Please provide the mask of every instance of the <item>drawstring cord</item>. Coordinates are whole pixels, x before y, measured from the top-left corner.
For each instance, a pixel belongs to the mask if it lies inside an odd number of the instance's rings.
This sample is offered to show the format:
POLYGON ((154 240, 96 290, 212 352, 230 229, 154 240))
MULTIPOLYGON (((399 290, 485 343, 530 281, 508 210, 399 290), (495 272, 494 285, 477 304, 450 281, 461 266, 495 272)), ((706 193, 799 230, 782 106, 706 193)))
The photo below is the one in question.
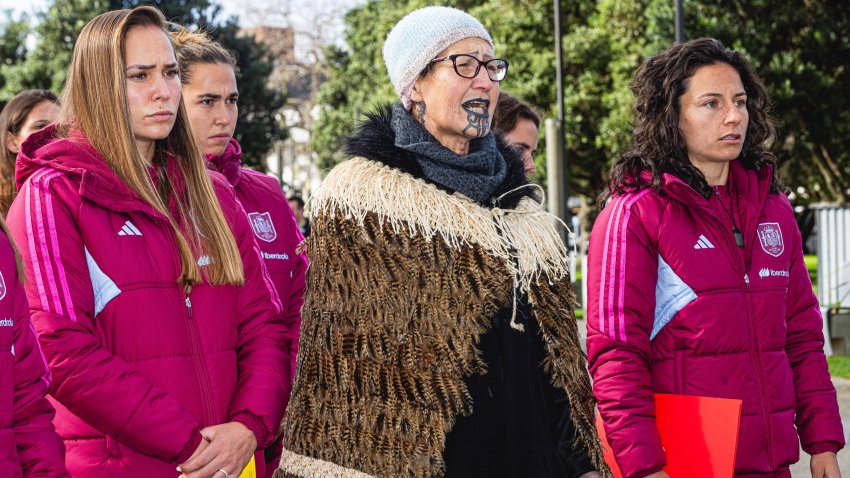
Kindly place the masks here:
MULTIPOLYGON (((561 224, 568 233, 568 238, 571 239, 574 256, 577 257, 577 241, 574 233, 563 220, 543 209, 543 204, 546 198, 545 192, 540 185, 533 183, 528 183, 511 190, 501 195, 492 201, 494 205, 498 205, 504 197, 525 188, 539 189, 541 200, 537 204, 536 208, 529 210, 508 210, 502 209, 497 206, 492 209, 492 213, 498 226, 503 230, 500 218, 504 217, 507 213, 516 214, 537 214, 548 216, 552 219, 561 224)), ((525 325, 516 322, 518 297, 517 290, 519 288, 518 271, 513 267, 511 272, 513 285, 512 316, 511 315, 510 327, 520 332, 525 332, 525 325)))

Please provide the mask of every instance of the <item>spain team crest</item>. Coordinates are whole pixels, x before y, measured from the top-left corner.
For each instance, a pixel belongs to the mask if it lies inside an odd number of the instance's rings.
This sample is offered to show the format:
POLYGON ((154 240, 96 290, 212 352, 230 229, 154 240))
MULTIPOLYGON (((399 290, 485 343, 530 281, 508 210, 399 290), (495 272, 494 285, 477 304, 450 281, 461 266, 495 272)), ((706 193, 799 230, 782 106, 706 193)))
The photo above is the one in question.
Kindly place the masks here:
POLYGON ((273 242, 277 237, 275 229, 269 212, 259 213, 260 212, 248 213, 249 219, 256 236, 266 242, 273 242))
POLYGON ((761 223, 758 225, 757 234, 759 238, 762 249, 768 254, 774 257, 780 256, 784 251, 784 243, 780 227, 778 223, 772 222, 774 223, 761 223))

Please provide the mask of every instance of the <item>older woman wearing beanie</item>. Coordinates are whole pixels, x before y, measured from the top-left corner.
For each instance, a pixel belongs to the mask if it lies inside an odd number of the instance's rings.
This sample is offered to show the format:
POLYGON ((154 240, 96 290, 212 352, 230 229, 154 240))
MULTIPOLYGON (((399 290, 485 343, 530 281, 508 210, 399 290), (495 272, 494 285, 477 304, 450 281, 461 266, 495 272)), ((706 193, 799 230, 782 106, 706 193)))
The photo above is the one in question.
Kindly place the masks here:
POLYGON ((593 398, 575 323, 566 250, 547 214, 542 212, 536 186, 527 183, 520 154, 490 133, 490 122, 509 63, 494 56, 491 36, 477 20, 462 11, 445 7, 425 7, 406 16, 390 31, 383 48, 385 63, 401 101, 372 115, 346 143, 350 159, 333 169, 313 198, 312 233, 306 245, 311 255, 295 383, 283 427, 285 445, 278 477, 575 477, 606 470, 593 424, 593 398))

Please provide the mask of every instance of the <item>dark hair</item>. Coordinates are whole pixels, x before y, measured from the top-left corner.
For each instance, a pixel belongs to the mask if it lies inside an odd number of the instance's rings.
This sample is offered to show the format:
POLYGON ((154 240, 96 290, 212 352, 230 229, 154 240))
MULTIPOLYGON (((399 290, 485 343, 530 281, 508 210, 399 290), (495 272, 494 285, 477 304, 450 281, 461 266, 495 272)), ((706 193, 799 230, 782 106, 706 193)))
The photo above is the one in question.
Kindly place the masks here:
POLYGON ((505 92, 500 92, 496 109, 493 116, 492 129, 507 133, 512 132, 520 119, 528 120, 533 122, 535 126, 539 128, 541 118, 534 108, 525 102, 505 92))
POLYGON ((679 129, 680 98, 686 92, 690 79, 699 67, 721 63, 728 64, 737 71, 745 88, 749 118, 745 140, 738 160, 745 169, 758 170, 766 164, 772 165, 771 192, 778 193, 783 189, 778 179, 775 156, 770 150, 775 138, 775 129, 769 114, 768 92, 762 81, 747 60, 737 52, 726 48, 719 40, 703 38, 676 45, 648 59, 637 70, 631 88, 636 99, 632 143, 629 149, 615 160, 609 175, 609 188, 599 197, 602 203, 612 194, 618 194, 650 187, 660 192, 664 172, 678 177, 705 197, 709 197, 711 189, 702 172, 690 162, 685 141, 679 129))
POLYGON ((2 150, 0 154, 0 214, 5 216, 17 192, 15 184, 15 166, 16 154, 8 150, 7 143, 9 135, 17 135, 23 127, 26 120, 33 108, 43 101, 58 103, 57 95, 47 90, 35 89, 20 92, 5 106, 0 114, 0 146, 2 150))
POLYGON ((288 198, 288 200, 294 202, 298 205, 299 209, 304 209, 305 205, 305 203, 303 199, 298 195, 293 195, 288 198))

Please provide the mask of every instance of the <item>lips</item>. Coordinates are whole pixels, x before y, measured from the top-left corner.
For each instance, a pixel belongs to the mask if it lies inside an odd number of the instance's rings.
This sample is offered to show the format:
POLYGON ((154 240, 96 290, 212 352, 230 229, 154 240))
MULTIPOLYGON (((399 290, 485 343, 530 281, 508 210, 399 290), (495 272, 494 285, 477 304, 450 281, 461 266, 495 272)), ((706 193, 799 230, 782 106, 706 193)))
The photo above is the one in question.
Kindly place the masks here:
POLYGON ((736 141, 741 139, 741 134, 732 133, 725 135, 719 140, 723 141, 736 141))
POLYGON ((161 121, 170 120, 174 115, 175 114, 169 111, 160 111, 147 116, 149 117, 148 118, 161 121))
POLYGON ((485 98, 476 98, 469 100, 465 101, 462 105, 465 110, 469 111, 473 111, 479 113, 483 113, 489 110, 490 100, 485 98))

